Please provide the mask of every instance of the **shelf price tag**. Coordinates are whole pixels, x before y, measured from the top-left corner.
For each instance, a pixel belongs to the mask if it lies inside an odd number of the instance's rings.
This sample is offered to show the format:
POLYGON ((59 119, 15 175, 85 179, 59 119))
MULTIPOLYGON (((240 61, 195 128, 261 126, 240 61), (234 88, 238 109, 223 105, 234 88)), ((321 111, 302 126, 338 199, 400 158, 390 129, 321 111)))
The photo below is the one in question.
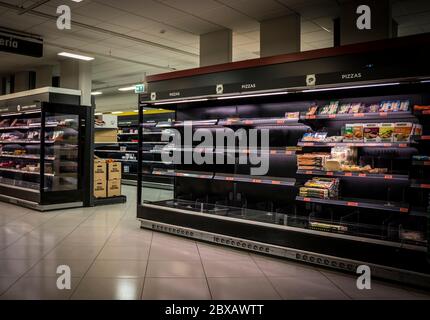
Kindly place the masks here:
POLYGON ((385 174, 384 179, 389 180, 393 179, 393 176, 391 175, 386 175, 385 174))
POLYGON ((246 125, 250 125, 254 124, 254 121, 250 120, 245 120, 244 123, 246 125))
POLYGON ((420 187, 426 189, 430 189, 430 184, 421 184, 420 187))
POLYGON ((399 211, 403 213, 408 213, 409 211, 409 209, 407 208, 400 208, 399 211))
POLYGON ((230 181, 234 181, 234 177, 226 177, 225 180, 230 181))
POLYGON ((388 112, 381 112, 378 114, 382 117, 387 117, 388 116, 388 112))
POLYGON ((311 142, 306 142, 305 141, 304 146, 309 147, 310 146, 314 146, 315 144, 311 142))
POLYGON ((285 120, 277 120, 276 123, 279 124, 284 124, 285 122, 285 120))
POLYGON ((409 145, 405 144, 399 144, 399 147, 401 148, 405 148, 409 145))
POLYGON ((430 110, 425 110, 421 113, 424 115, 430 115, 430 110))
POLYGON ((343 175, 347 177, 351 177, 354 175, 350 172, 347 172, 343 175))
POLYGON ((354 117, 363 117, 366 115, 363 113, 358 113, 354 114, 354 117))
POLYGON ((423 136, 422 135, 421 140, 430 140, 430 135, 426 135, 428 136, 423 136))
POLYGON ((279 181, 273 180, 272 183, 272 185, 280 185, 281 183, 281 181, 279 181))
POLYGON ((333 119, 337 117, 337 115, 335 114, 330 114, 328 117, 331 119, 333 119))
POLYGON ((363 173, 361 173, 360 172, 359 177, 367 177, 367 174, 363 173))
POLYGON ((424 161, 424 165, 426 166, 430 166, 430 161, 424 161))
POLYGON ((332 176, 335 174, 332 172, 326 172, 326 175, 328 176, 332 176))
POLYGON ((358 207, 359 203, 358 205, 358 202, 347 202, 347 206, 354 207, 358 207))
POLYGON ((253 179, 252 182, 255 183, 262 183, 262 180, 260 179, 253 179))
POLYGON ((316 119, 316 115, 308 115, 310 116, 306 116, 306 119, 316 119))
POLYGON ((311 199, 309 198, 303 198, 303 201, 307 202, 311 202, 311 199))

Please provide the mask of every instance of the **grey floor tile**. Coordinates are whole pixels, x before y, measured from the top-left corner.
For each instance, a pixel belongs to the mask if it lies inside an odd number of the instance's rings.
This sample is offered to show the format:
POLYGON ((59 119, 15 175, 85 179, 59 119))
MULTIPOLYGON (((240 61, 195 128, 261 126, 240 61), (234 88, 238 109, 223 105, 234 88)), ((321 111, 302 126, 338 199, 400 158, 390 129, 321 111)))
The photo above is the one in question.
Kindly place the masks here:
POLYGON ((316 277, 310 278, 284 277, 274 277, 268 278, 276 290, 284 300, 349 300, 350 298, 330 281, 321 274, 321 279, 314 278, 316 277))
POLYGON ((201 263, 199 260, 179 261, 169 261, 151 260, 148 264, 147 277, 153 277, 151 278, 160 277, 178 277, 193 278, 206 277, 201 263))
POLYGON ((29 270, 37 263, 37 260, 26 260, 14 259, 12 260, 0 260, 0 277, 16 277, 21 276, 29 270))
POLYGON ((87 273, 85 277, 104 278, 144 278, 146 273, 147 261, 145 260, 96 260, 87 273))
POLYGON ((45 245, 37 245, 33 244, 29 246, 12 244, 5 249, 0 252, 0 259, 15 259, 34 260, 41 259, 45 255, 51 250, 52 250, 55 244, 45 245))
POLYGON ((339 287, 349 296, 353 299, 376 300, 398 300, 430 299, 430 291, 427 295, 421 292, 410 289, 404 289, 393 284, 387 284, 377 280, 371 281, 371 290, 359 290, 356 285, 357 277, 350 275, 328 271, 322 271, 333 283, 339 287))
POLYGON ((58 277, 25 277, 20 279, 5 292, 0 298, 0 299, 5 300, 66 300, 70 298, 80 278, 71 278, 71 289, 60 290, 57 286, 58 277))
POLYGON ((153 240, 151 245, 151 249, 150 253, 149 260, 173 260, 177 261, 188 260, 200 260, 200 256, 195 243, 188 243, 184 244, 179 242, 175 244, 173 243, 167 243, 163 241, 157 241, 153 240))
POLYGON ((237 260, 252 261, 251 257, 250 257, 249 253, 241 250, 232 249, 225 247, 214 245, 203 243, 197 243, 200 255, 203 260, 225 260, 223 261, 232 260, 237 260))
POLYGON ((77 259, 81 259, 88 260, 95 259, 100 252, 102 247, 101 245, 67 245, 61 244, 57 247, 56 247, 43 258, 46 259, 72 259, 70 260, 77 259))
POLYGON ((280 259, 274 258, 258 255, 252 255, 252 257, 255 262, 265 275, 269 277, 286 277, 290 276, 295 277, 310 278, 314 277, 321 278, 321 273, 317 269, 309 265, 302 264, 284 259, 280 259))
POLYGON ((277 300, 282 299, 268 280, 264 277, 255 277, 249 278, 243 277, 245 278, 208 278, 210 290, 214 299, 219 300, 277 300))
POLYGON ((145 281, 142 297, 143 300, 210 300, 211 296, 207 284, 206 279, 202 278, 146 278, 145 281))
POLYGON ((44 259, 40 261, 31 268, 25 275, 27 277, 54 277, 58 276, 57 271, 59 266, 66 266, 70 267, 71 272, 71 276, 79 278, 84 276, 89 269, 94 260, 88 259, 67 259, 44 259))
POLYGON ((203 260, 203 264, 205 272, 207 277, 263 277, 264 275, 258 267, 253 261, 247 261, 235 260, 237 261, 229 260, 216 260, 218 261, 210 260, 203 260))
POLYGON ((103 260, 148 260, 149 252, 149 244, 145 245, 139 246, 105 246, 97 258, 103 260))
POLYGON ((134 279, 120 278, 93 278, 85 277, 80 283, 73 295, 71 299, 78 300, 136 300, 140 299, 143 285, 143 278, 134 279))
POLYGON ((0 296, 20 278, 18 277, 1 277, 0 275, 0 296))

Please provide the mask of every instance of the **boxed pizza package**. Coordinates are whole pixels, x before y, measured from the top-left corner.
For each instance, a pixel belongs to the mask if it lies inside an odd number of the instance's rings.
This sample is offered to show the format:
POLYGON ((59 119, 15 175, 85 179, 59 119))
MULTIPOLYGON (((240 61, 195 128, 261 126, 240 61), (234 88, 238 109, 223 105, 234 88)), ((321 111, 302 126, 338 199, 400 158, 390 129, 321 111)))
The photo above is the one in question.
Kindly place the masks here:
POLYGON ((352 142, 354 137, 353 130, 353 128, 354 124, 347 124, 345 125, 344 136, 344 142, 352 142))
POLYGON ((353 128, 353 141, 356 142, 363 142, 363 131, 364 125, 362 124, 354 124, 352 128, 353 128))
POLYGON ((364 124, 363 134, 364 136, 364 142, 379 142, 380 140, 379 131, 380 133, 380 125, 377 123, 367 123, 369 124, 364 124))
POLYGON ((413 124, 411 123, 395 123, 393 137, 393 141, 396 142, 406 142, 410 141, 411 133, 412 135, 413 124))
POLYGON ((380 129, 379 134, 381 143, 382 142, 392 142, 393 140, 394 128, 394 124, 392 123, 383 123, 381 124, 380 125, 380 129))

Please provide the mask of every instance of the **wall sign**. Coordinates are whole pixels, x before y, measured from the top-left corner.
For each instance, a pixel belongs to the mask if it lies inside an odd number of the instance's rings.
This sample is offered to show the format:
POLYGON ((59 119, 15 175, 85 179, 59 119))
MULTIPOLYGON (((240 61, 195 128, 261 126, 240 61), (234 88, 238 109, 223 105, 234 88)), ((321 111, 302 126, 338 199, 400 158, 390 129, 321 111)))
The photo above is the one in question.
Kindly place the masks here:
POLYGON ((0 51, 5 52, 22 55, 40 58, 43 57, 43 40, 41 40, 19 36, 17 34, 0 31, 0 51))

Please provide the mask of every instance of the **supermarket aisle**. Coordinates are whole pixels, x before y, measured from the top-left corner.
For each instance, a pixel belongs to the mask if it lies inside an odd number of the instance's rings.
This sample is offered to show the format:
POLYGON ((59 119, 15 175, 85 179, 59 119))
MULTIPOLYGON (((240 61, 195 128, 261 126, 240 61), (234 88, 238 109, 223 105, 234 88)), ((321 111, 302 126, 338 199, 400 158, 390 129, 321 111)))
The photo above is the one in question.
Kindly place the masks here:
MULTIPOLYGON (((128 204, 86 209, 76 209, 51 213, 39 213, 0 202, 0 299, 430 299, 430 294, 375 281, 371 291, 360 291, 355 288, 355 278, 344 274, 323 270, 292 262, 257 255, 140 229, 135 217, 135 187, 124 187, 129 199, 128 204), (72 281, 72 290, 58 290, 56 286, 57 279, 56 268, 60 265, 67 265, 71 267, 72 281)), ((168 191, 146 189, 145 196, 155 200, 171 196, 168 191)))

